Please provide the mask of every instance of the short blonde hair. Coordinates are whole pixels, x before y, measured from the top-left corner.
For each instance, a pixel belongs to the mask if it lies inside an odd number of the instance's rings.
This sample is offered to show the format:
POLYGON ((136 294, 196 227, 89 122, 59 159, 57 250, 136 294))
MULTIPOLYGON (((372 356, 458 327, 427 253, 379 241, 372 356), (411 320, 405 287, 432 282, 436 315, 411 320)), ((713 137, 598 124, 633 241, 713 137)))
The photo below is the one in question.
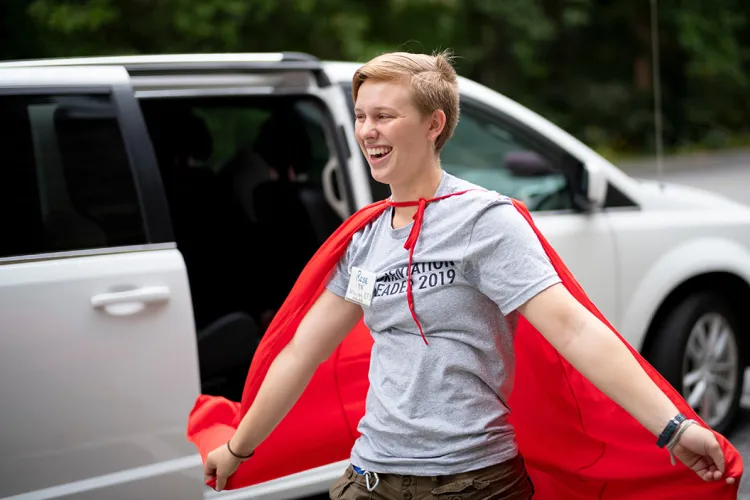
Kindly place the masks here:
POLYGON ((433 55, 396 52, 383 54, 372 59, 355 72, 352 82, 352 96, 355 103, 361 85, 368 79, 376 81, 403 81, 412 88, 414 103, 418 110, 426 116, 441 108, 446 116, 446 122, 443 130, 435 142, 435 149, 438 153, 453 134, 459 118, 459 99, 457 75, 451 63, 452 55, 446 51, 433 55))

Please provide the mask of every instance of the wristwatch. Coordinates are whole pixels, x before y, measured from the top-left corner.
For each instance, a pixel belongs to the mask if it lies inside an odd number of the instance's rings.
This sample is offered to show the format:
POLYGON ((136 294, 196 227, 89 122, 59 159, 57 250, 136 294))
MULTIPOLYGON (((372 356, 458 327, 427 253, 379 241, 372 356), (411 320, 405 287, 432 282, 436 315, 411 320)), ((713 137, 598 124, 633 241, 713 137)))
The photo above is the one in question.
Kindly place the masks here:
POLYGON ((686 416, 679 412, 676 416, 669 421, 662 432, 659 436, 657 442, 657 446, 660 448, 664 448, 671 438, 674 433, 682 422, 686 420, 686 416))

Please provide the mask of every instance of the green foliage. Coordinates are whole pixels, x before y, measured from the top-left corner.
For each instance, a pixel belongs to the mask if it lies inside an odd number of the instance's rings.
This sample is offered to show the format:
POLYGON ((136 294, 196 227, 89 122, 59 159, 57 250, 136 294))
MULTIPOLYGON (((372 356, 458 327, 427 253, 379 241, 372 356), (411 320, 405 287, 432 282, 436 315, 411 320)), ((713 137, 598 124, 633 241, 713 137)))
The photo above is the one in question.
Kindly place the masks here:
MULTIPOLYGON (((455 52, 458 72, 499 91, 546 116, 598 149, 616 152, 651 152, 653 147, 653 91, 651 86, 650 7, 649 1, 561 0, 54 0, 5 0, 0 8, 0 58, 80 56, 137 53, 305 51, 327 59, 362 61, 391 49, 426 52, 449 48, 455 52)), ((665 137, 668 148, 721 147, 750 137, 749 119, 750 5, 746 0, 686 0, 672 2, 662 1, 659 6, 665 137)))

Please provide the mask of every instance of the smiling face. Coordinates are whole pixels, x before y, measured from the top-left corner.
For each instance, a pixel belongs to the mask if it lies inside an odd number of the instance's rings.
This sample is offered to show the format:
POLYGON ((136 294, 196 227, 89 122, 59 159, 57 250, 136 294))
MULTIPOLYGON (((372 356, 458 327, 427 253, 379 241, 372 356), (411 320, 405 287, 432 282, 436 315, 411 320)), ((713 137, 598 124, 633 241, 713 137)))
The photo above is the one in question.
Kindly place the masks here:
POLYGON ((376 181, 392 185, 408 183, 418 176, 422 170, 436 164, 435 141, 445 125, 445 115, 440 109, 426 116, 415 107, 412 91, 408 84, 397 81, 366 80, 360 87, 355 104, 355 131, 358 142, 370 166, 371 174, 376 181))

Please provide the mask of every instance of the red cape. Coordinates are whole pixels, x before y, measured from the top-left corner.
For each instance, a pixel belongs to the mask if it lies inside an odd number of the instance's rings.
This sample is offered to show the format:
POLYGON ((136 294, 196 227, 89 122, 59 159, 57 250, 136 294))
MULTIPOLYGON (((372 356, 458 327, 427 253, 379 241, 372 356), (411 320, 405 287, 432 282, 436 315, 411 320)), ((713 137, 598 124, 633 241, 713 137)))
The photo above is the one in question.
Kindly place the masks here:
MULTIPOLYGON (((672 467, 667 451, 656 447, 654 436, 571 366, 532 325, 520 318, 515 343, 517 361, 514 388, 508 403, 512 409, 511 421, 517 431, 517 440, 536 489, 535 499, 597 499, 642 500, 693 499, 736 500, 743 469, 741 454, 722 435, 715 433, 726 459, 726 476, 736 477, 735 485, 727 485, 724 480, 705 482, 680 462, 672 467)), ((218 397, 200 395, 189 417, 187 439, 196 445, 204 461, 208 453, 229 440, 252 403, 272 361, 293 336, 301 320, 325 287, 329 275, 345 251, 353 235, 381 214, 388 206, 384 200, 362 208, 341 225, 321 247, 305 268, 265 334, 253 359, 240 404, 218 397)), ((651 378, 685 415, 705 425, 679 393, 622 338, 595 307, 563 262, 535 225, 524 204, 514 200, 514 205, 533 228, 563 283, 574 297, 608 326, 626 346, 651 378)), ((243 463, 227 483, 227 489, 243 488, 258 481, 252 476, 252 460, 243 463)), ((289 450, 290 461, 295 459, 294 448, 289 450)))

